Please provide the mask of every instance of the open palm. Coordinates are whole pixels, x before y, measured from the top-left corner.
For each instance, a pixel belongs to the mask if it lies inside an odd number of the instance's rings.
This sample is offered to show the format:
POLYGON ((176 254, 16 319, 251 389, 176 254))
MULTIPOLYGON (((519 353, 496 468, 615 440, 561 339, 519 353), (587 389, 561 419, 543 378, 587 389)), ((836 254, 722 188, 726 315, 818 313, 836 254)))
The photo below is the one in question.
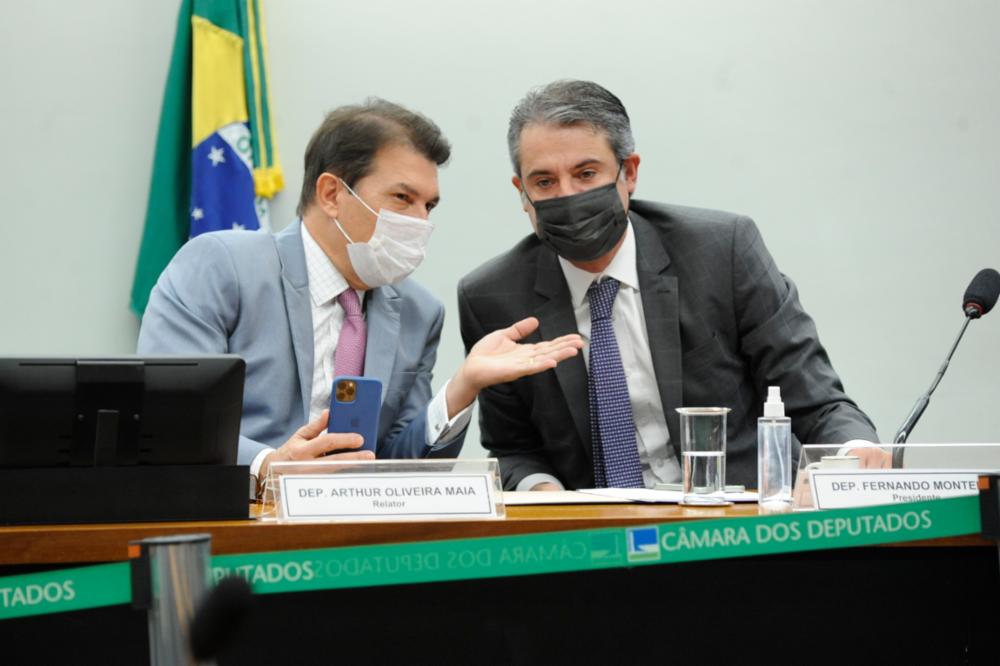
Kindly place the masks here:
POLYGON ((545 371, 555 367, 560 362, 576 355, 584 343, 578 334, 565 335, 550 341, 535 343, 519 343, 522 339, 536 330, 539 324, 537 318, 529 317, 518 322, 507 328, 496 331, 484 337, 471 348, 462 370, 464 377, 469 384, 478 389, 545 371))

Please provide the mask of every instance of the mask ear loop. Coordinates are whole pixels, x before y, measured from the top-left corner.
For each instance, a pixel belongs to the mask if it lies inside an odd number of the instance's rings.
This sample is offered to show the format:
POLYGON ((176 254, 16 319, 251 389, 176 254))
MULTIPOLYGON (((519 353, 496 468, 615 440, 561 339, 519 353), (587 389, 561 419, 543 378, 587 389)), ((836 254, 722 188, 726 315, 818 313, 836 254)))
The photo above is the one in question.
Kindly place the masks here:
POLYGON ((333 222, 334 222, 338 229, 342 234, 348 241, 349 243, 354 244, 354 242, 346 232, 337 218, 333 218, 333 222))
POLYGON ((378 214, 358 195, 354 191, 343 179, 338 177, 340 181, 351 195, 355 198, 370 212, 377 218, 378 214))
MULTIPOLYGON (((343 179, 338 176, 338 179, 352 196, 356 199, 370 212, 378 219, 378 215, 343 179)), ((337 218, 333 218, 333 220, 338 229, 347 240, 349 243, 354 244, 355 242, 346 232, 337 218)))
POLYGON ((528 195, 526 189, 525 182, 521 181, 520 196, 530 204, 534 209, 534 203, 528 195))

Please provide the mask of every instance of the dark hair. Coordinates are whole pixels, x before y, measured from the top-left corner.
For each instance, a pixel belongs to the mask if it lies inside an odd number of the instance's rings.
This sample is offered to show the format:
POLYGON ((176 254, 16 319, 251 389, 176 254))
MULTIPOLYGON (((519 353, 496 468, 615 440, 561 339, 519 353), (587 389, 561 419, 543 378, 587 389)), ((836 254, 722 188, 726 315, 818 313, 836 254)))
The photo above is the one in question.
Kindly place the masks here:
POLYGON ((297 214, 301 217, 312 203, 316 193, 316 181, 324 173, 334 173, 352 187, 356 182, 370 173, 376 153, 384 146, 396 143, 410 146, 436 164, 442 165, 450 158, 451 146, 436 124, 426 117, 383 99, 372 97, 360 104, 340 107, 329 113, 311 138, 305 152, 302 188, 297 214))
POLYGON ((507 138, 510 158, 516 175, 520 176, 520 146, 521 134, 525 126, 531 124, 547 124, 561 126, 585 124, 605 133, 616 158, 621 162, 633 152, 635 144, 630 125, 630 119, 620 99, 608 90, 594 82, 578 80, 560 80, 530 90, 514 109, 510 119, 507 138))

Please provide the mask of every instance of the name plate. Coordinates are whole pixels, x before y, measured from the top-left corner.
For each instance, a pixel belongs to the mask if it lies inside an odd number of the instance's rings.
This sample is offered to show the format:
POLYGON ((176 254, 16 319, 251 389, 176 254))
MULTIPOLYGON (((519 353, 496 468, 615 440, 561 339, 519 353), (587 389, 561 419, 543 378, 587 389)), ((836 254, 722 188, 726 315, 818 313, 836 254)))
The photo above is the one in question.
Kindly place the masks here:
POLYGON ((977 484, 979 471, 961 470, 897 470, 817 469, 812 471, 812 489, 815 507, 819 509, 834 509, 891 504, 974 495, 978 494, 977 484))
POLYGON ((409 473, 337 474, 285 474, 280 477, 281 518, 292 520, 334 519, 351 520, 381 519, 498 518, 494 478, 491 473, 441 473, 413 472, 409 473))

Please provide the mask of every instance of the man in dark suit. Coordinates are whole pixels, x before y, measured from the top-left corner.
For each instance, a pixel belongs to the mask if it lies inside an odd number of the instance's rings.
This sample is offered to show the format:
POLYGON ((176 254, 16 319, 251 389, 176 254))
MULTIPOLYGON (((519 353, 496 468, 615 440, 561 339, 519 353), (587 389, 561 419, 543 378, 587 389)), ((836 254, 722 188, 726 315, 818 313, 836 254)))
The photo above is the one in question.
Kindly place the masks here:
POLYGON ((583 81, 558 81, 530 92, 513 111, 508 136, 515 186, 536 232, 462 279, 458 292, 462 334, 467 350, 484 335, 530 315, 540 319, 539 340, 579 331, 586 343, 584 353, 561 364, 553 371, 486 388, 480 395, 482 444, 500 459, 505 488, 518 490, 647 485, 680 480, 678 406, 728 406, 727 481, 756 486, 756 422, 769 385, 779 385, 793 426, 795 459, 801 442, 839 444, 851 439, 878 440, 870 419, 848 398, 818 338, 814 323, 800 305, 795 284, 779 272, 753 221, 740 215, 634 200, 639 164, 627 114, 619 99, 600 85, 583 81))

